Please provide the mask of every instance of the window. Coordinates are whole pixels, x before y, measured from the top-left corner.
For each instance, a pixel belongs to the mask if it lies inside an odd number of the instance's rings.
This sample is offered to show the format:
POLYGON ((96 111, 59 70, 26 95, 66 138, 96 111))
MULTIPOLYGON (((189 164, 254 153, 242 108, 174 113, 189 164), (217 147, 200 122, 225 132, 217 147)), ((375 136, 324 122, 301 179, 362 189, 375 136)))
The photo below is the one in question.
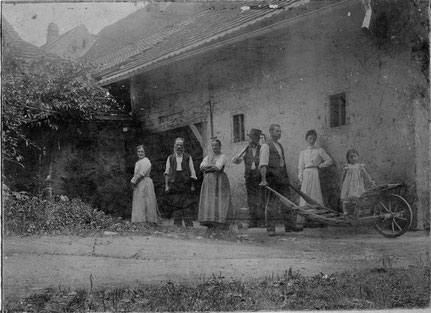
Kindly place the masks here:
POLYGON ((346 94, 344 93, 338 93, 340 94, 331 95, 329 100, 330 102, 330 127, 337 127, 342 125, 346 125, 346 94))
POLYGON ((245 135, 244 118, 244 114, 238 114, 233 116, 233 140, 234 142, 238 142, 245 141, 245 135))

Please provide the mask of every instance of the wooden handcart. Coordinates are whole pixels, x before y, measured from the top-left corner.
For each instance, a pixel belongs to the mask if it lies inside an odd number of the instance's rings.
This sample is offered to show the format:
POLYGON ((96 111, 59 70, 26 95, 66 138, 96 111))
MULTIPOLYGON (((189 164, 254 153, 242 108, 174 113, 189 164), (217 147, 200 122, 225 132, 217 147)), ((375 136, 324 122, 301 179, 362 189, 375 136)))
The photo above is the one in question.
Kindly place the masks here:
POLYGON ((290 185, 290 188, 293 190, 307 202, 307 206, 300 206, 294 203, 270 187, 266 186, 266 199, 265 210, 269 209, 268 208, 270 196, 277 196, 285 209, 292 210, 301 215, 309 219, 329 225, 351 226, 368 225, 373 225, 378 232, 385 237, 392 238, 399 237, 410 229, 412 222, 412 210, 409 204, 401 195, 397 194, 397 190, 403 185, 399 183, 386 184, 379 185, 366 191, 355 203, 355 214, 351 216, 345 216, 344 214, 321 205, 311 198, 299 190, 290 185))

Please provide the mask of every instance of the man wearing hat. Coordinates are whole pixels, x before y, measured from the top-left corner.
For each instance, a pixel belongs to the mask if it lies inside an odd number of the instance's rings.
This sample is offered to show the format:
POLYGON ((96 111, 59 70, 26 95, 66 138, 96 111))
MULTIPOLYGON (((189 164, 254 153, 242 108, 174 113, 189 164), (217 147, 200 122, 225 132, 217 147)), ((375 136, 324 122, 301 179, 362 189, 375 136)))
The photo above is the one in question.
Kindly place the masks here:
POLYGON ((261 207, 261 202, 260 189, 259 185, 261 178, 259 167, 260 144, 259 143, 262 131, 260 130, 252 128, 248 134, 249 140, 249 145, 244 149, 240 155, 233 157, 232 162, 235 164, 239 164, 244 160, 245 168, 245 180, 250 218, 249 227, 258 227, 264 225, 264 219, 261 207))

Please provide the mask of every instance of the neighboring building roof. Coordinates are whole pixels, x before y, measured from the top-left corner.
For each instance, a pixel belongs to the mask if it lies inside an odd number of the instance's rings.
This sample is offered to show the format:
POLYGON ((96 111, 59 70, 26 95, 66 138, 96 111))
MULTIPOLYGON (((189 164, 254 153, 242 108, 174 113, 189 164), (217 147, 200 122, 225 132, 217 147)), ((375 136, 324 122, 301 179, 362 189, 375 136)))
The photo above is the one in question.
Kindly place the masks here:
POLYGON ((46 51, 23 40, 6 19, 2 15, 2 21, 1 25, 2 33, 2 47, 12 50, 16 57, 27 61, 33 59, 37 59, 41 57, 44 57, 48 59, 60 59, 59 57, 46 51))
POLYGON ((85 32, 86 33, 90 34, 90 33, 86 27, 82 23, 74 28, 68 31, 61 35, 51 42, 49 43, 44 44, 44 45, 40 47, 47 50, 49 50, 55 46, 63 44, 66 41, 76 33, 80 31, 81 30, 85 32))
POLYGON ((59 36, 58 37, 42 46, 42 48, 65 59, 72 60, 78 59, 90 49, 93 44, 95 40, 96 36, 90 33, 86 27, 82 23, 76 27, 59 36))
POLYGON ((189 2, 185 3, 167 2, 165 3, 155 3, 149 4, 115 23, 111 25, 104 27, 97 35, 96 41, 93 45, 81 58, 87 61, 92 61, 109 53, 116 51, 141 39, 162 31, 164 29, 173 25, 178 22, 206 9, 203 3, 189 2))
POLYGON ((99 68, 96 76, 103 85, 126 78, 149 66, 161 61, 204 46, 241 31, 250 26, 286 11, 297 6, 310 2, 310 0, 276 0, 256 3, 244 2, 235 2, 223 7, 210 8, 166 28, 162 31, 140 39, 120 49, 97 58, 92 62, 99 68), (250 9, 240 9, 246 6, 250 9))

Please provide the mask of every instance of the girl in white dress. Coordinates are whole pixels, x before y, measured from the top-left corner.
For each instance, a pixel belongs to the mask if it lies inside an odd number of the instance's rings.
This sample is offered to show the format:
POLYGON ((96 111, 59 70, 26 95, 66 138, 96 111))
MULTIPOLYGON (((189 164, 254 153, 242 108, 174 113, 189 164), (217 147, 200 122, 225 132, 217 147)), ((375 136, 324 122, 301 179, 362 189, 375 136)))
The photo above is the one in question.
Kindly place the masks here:
POLYGON ((157 201, 155 196, 154 187, 152 180, 150 177, 151 165, 149 159, 145 157, 145 150, 143 144, 136 147, 139 160, 135 163, 134 175, 131 181, 133 188, 132 217, 132 223, 138 223, 142 222, 155 223, 159 222, 160 216, 158 212, 157 201))
POLYGON ((359 155, 356 149, 350 149, 347 153, 346 158, 348 162, 343 168, 341 198, 344 215, 350 215, 354 214, 354 204, 358 199, 365 191, 365 184, 364 182, 366 178, 370 183, 373 187, 375 184, 368 173, 365 168, 365 164, 357 163, 359 155))
MULTIPOLYGON (((308 148, 300 152, 298 167, 298 177, 301 184, 301 191, 309 196, 323 206, 324 205, 323 200, 320 183, 319 172, 320 169, 327 167, 333 164, 333 161, 323 148, 317 147, 315 145, 317 138, 317 132, 314 130, 309 130, 306 134, 305 138, 309 146, 308 148)), ((299 206, 306 206, 306 201, 301 197, 299 206)))

